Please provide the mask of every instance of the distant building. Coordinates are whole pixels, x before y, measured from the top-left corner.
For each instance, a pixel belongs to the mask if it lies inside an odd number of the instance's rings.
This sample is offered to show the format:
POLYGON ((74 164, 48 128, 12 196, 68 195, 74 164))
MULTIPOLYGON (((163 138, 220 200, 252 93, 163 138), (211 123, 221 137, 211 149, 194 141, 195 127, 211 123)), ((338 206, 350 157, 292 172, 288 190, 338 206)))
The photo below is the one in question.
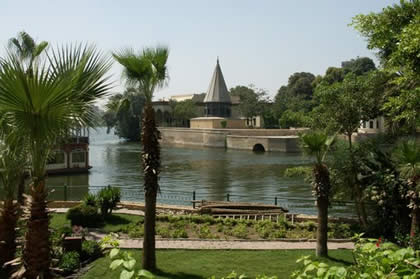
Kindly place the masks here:
POLYGON ((195 113, 197 117, 195 118, 212 117, 214 123, 220 123, 224 118, 228 119, 232 125, 235 122, 234 128, 257 127, 262 127, 262 119, 259 115, 250 119, 242 116, 239 109, 240 100, 240 96, 231 96, 227 88, 218 59, 207 92, 198 94, 183 94, 170 96, 169 100, 161 100, 153 102, 153 104, 155 111, 155 116, 158 126, 165 127, 177 126, 186 127, 190 126, 190 119, 173 119, 173 108, 170 101, 175 101, 179 102, 187 100, 192 100, 196 107, 195 113))
POLYGON ((92 167, 89 164, 89 128, 75 128, 69 132, 69 135, 64 139, 62 143, 58 144, 56 149, 52 153, 47 163, 46 169, 48 173, 76 173, 87 172, 92 167))

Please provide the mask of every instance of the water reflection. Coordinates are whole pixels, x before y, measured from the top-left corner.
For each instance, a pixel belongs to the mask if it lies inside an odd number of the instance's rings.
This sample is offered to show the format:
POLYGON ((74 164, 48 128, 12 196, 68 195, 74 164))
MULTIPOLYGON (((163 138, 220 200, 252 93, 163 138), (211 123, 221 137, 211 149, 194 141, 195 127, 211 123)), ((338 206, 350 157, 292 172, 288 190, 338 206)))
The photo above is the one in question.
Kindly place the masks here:
MULTIPOLYGON (((310 160, 299 154, 271 153, 256 154, 252 152, 207 148, 184 148, 162 146, 162 170, 159 183, 162 192, 159 198, 161 202, 190 204, 193 190, 197 192, 197 199, 206 198, 225 199, 227 193, 231 193, 231 200, 257 201, 274 202, 274 196, 278 197, 280 203, 295 211, 314 214, 315 210, 313 202, 302 200, 311 198, 311 187, 300 178, 287 178, 282 175, 287 166, 309 164, 310 160)), ((96 131, 91 132, 90 157, 90 163, 93 167, 89 174, 77 175, 49 176, 47 184, 57 190, 50 197, 61 200, 64 196, 63 185, 67 185, 68 190, 67 199, 80 200, 88 191, 95 192, 99 189, 95 186, 113 185, 122 188, 123 200, 142 200, 143 179, 140 164, 140 156, 141 148, 140 144, 121 141, 112 133, 107 135, 105 129, 100 128, 96 131)))

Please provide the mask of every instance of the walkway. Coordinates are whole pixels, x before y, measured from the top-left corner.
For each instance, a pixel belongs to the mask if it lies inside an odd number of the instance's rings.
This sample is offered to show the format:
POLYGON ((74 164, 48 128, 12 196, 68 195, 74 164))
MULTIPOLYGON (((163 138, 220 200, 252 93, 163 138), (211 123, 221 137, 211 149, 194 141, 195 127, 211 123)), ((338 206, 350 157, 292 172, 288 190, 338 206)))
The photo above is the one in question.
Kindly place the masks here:
MULTIPOLYGON (((274 240, 270 241, 266 240, 215 240, 191 239, 162 239, 156 238, 156 249, 197 249, 228 250, 232 249, 239 250, 275 250, 298 249, 316 249, 316 241, 310 240, 301 240, 303 241, 296 240, 286 240, 282 241, 274 240)), ((119 239, 120 248, 143 248, 143 239, 134 239, 123 238, 119 239)), ((354 243, 347 241, 332 241, 328 243, 328 249, 332 250, 339 249, 354 249, 354 243)), ((91 231, 88 238, 96 240, 102 239, 107 234, 91 231)))

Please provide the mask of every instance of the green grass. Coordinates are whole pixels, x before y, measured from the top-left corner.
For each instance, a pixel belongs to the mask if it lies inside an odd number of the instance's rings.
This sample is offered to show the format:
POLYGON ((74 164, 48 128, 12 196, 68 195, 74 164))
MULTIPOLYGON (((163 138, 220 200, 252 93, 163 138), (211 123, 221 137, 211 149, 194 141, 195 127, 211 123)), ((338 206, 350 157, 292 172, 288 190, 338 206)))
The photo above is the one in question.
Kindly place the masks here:
MULTIPOLYGON (((231 271, 235 271, 240 274, 244 273, 253 278, 258 274, 275 275, 279 278, 288 278, 292 272, 300 267, 295 261, 302 256, 307 255, 315 255, 313 250, 268 250, 263 251, 237 250, 157 250, 157 261, 159 270, 156 274, 157 278, 188 279, 207 278, 215 274, 218 278, 228 275, 231 271)), ((81 279, 90 279, 99 278, 104 279, 119 278, 119 274, 121 270, 111 271, 109 268, 110 261, 109 257, 105 257, 94 262, 92 267, 81 279)), ((353 263, 352 255, 350 250, 329 250, 330 258, 322 261, 332 265, 347 265, 353 263)), ((137 266, 140 267, 141 261, 141 250, 130 250, 137 261, 137 266)))
MULTIPOLYGON (((144 218, 141 216, 125 214, 113 214, 106 218, 104 224, 100 227, 103 231, 107 233, 120 231, 122 228, 131 223, 137 223, 144 218)), ((58 229, 64 226, 70 226, 70 221, 67 220, 65 214, 53 213, 50 222, 50 227, 54 229, 58 229)))

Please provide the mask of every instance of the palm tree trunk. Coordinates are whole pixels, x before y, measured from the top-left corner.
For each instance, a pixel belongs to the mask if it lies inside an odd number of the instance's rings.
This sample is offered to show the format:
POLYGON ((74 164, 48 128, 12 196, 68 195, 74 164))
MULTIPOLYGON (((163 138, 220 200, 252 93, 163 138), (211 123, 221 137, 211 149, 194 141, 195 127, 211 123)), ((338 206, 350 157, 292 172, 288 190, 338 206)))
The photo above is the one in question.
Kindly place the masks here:
POLYGON ((317 164, 313 170, 314 174, 314 187, 316 194, 317 198, 318 220, 317 231, 317 235, 316 256, 328 257, 328 249, 327 245, 328 237, 328 217, 329 195, 331 186, 330 181, 328 168, 322 164, 317 164))
POLYGON ((32 184, 31 191, 31 197, 27 206, 29 211, 29 218, 27 222, 27 231, 25 235, 25 244, 23 254, 24 265, 26 270, 25 274, 25 278, 30 279, 36 279, 39 275, 39 278, 49 278, 49 271, 51 258, 50 253, 50 243, 49 239, 50 235, 49 230, 49 219, 47 207, 47 193, 44 179, 39 179, 32 184))
POLYGON ((143 131, 142 135, 143 151, 142 158, 143 162, 144 176, 145 209, 144 228, 143 253, 143 268, 150 271, 154 271, 156 268, 155 241, 156 202, 156 198, 158 189, 158 176, 160 169, 160 150, 159 141, 160 135, 158 130, 156 127, 154 111, 151 102, 148 102, 145 107, 143 122, 143 131))
POLYGON ((323 197, 321 197, 317 199, 318 216, 317 237, 316 255, 319 257, 327 257, 328 255, 328 249, 327 245, 328 237, 328 199, 323 197))
POLYGON ((416 234, 420 233, 420 209, 417 205, 412 211, 411 215, 412 215, 411 225, 410 234, 410 247, 411 245, 413 249, 415 244, 415 240, 416 234))
MULTIPOLYGON (((3 267, 4 264, 14 259, 16 251, 16 228, 18 216, 18 204, 14 204, 13 199, 9 200, 5 200, 3 204, 3 208, 1 209, 0 224, 0 267, 3 267)), ((7 271, 0 268, 0 270, 7 271)), ((6 276, 5 274, 1 275, 6 276)))
POLYGON ((347 133, 347 137, 349 146, 351 164, 351 168, 353 179, 352 183, 353 189, 355 195, 356 203, 355 201, 356 207, 356 211, 361 227, 365 229, 367 228, 367 217, 365 205, 363 199, 363 194, 358 183, 356 167, 353 151, 352 144, 352 131, 347 133))
POLYGON ((20 178, 19 185, 18 184, 17 200, 20 205, 23 205, 24 203, 24 196, 25 186, 25 174, 22 174, 20 178))

